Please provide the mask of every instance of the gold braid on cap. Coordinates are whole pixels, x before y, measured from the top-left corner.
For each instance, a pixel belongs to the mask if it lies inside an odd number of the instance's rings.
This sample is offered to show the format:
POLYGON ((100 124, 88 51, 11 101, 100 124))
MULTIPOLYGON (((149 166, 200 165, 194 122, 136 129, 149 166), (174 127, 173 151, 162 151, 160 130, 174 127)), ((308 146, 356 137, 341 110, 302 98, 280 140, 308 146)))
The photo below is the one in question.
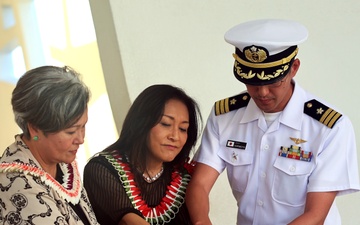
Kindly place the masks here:
POLYGON ((241 64, 248 67, 253 68, 268 68, 282 65, 291 61, 294 56, 298 53, 298 48, 296 48, 293 53, 292 53, 288 56, 284 58, 273 62, 265 63, 253 63, 245 61, 238 56, 237 54, 233 53, 233 56, 237 62, 238 61, 241 64))
POLYGON ((292 59, 294 57, 295 57, 298 52, 298 48, 296 48, 290 55, 282 59, 273 62, 265 63, 253 63, 245 61, 238 56, 237 54, 233 53, 233 57, 234 57, 236 61, 235 60, 234 68, 236 69, 236 73, 242 78, 247 79, 251 79, 256 76, 257 76, 258 79, 263 80, 269 80, 277 77, 285 72, 289 69, 289 65, 283 65, 283 64, 289 63, 292 59), (266 75, 264 71, 261 71, 261 73, 254 73, 251 69, 248 73, 244 73, 242 70, 241 65, 243 65, 252 68, 269 68, 282 65, 282 67, 271 74, 267 74, 266 75))
POLYGON ((265 74, 264 70, 263 72, 262 70, 261 73, 254 73, 251 69, 248 73, 244 73, 241 68, 239 62, 235 61, 234 65, 234 69, 236 69, 236 72, 239 77, 246 79, 251 79, 256 76, 257 76, 258 79, 263 80, 269 80, 277 77, 285 72, 289 69, 289 65, 283 65, 281 69, 277 69, 273 74, 265 74))

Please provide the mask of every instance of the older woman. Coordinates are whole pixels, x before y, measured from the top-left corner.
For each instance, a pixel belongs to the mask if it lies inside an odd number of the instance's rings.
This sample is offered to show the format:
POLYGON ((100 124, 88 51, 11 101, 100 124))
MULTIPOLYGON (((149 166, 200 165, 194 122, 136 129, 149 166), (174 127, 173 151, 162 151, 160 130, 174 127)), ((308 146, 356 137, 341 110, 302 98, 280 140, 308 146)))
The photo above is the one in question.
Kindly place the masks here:
POLYGON ((84 143, 85 127, 87 120, 87 106, 89 99, 89 90, 80 79, 78 73, 68 67, 43 66, 26 72, 19 80, 13 92, 11 101, 16 122, 23 132, 15 137, 15 142, 5 150, 0 160, 0 186, 1 190, 0 201, 0 224, 98 224, 84 189, 81 184, 80 177, 75 159, 79 146, 84 143))
POLYGON ((105 225, 132 224, 173 224, 186 225, 191 224, 184 199, 186 188, 191 176, 192 165, 188 163, 189 153, 194 146, 198 137, 201 118, 196 102, 181 89, 168 85, 154 85, 145 89, 135 100, 126 116, 119 139, 113 144, 91 159, 85 167, 84 176, 84 184, 89 194, 89 198, 94 208, 95 213, 100 223, 105 225))

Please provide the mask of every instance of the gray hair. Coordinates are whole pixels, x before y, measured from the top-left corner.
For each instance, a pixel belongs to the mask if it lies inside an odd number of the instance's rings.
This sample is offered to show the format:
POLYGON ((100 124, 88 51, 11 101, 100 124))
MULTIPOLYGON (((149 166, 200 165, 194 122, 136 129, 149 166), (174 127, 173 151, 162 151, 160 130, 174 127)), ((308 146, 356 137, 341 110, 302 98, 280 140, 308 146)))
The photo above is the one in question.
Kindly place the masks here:
POLYGON ((30 138, 28 124, 31 124, 42 131, 45 135, 49 133, 54 133, 70 127, 81 117, 87 108, 90 96, 90 92, 88 88, 80 79, 80 74, 68 66, 63 67, 49 66, 43 66, 28 71, 19 79, 15 88, 12 93, 12 97, 11 102, 16 122, 22 130, 25 137, 30 138))

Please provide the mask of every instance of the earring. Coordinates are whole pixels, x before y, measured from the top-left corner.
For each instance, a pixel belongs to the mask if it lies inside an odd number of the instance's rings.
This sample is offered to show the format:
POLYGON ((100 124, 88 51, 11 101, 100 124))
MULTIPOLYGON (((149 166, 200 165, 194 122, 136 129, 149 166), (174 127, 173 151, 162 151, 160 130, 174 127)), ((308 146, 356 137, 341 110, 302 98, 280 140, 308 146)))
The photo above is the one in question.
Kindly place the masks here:
POLYGON ((38 136, 34 136, 33 139, 34 141, 38 141, 38 136))

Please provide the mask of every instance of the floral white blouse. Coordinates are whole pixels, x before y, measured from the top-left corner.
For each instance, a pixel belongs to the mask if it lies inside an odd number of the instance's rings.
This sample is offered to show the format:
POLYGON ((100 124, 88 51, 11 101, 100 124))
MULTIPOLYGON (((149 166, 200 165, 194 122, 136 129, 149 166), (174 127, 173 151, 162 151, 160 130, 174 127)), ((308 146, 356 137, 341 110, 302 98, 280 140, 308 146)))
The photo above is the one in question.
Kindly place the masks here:
POLYGON ((15 136, 16 141, 5 150, 0 160, 0 224, 45 224, 68 225, 99 224, 92 209, 85 190, 82 185, 76 162, 69 164, 58 164, 63 174, 62 183, 60 183, 48 173, 43 170, 28 148, 22 140, 20 135, 15 136), (83 212, 83 218, 89 220, 84 223, 70 204, 75 205, 83 212))

